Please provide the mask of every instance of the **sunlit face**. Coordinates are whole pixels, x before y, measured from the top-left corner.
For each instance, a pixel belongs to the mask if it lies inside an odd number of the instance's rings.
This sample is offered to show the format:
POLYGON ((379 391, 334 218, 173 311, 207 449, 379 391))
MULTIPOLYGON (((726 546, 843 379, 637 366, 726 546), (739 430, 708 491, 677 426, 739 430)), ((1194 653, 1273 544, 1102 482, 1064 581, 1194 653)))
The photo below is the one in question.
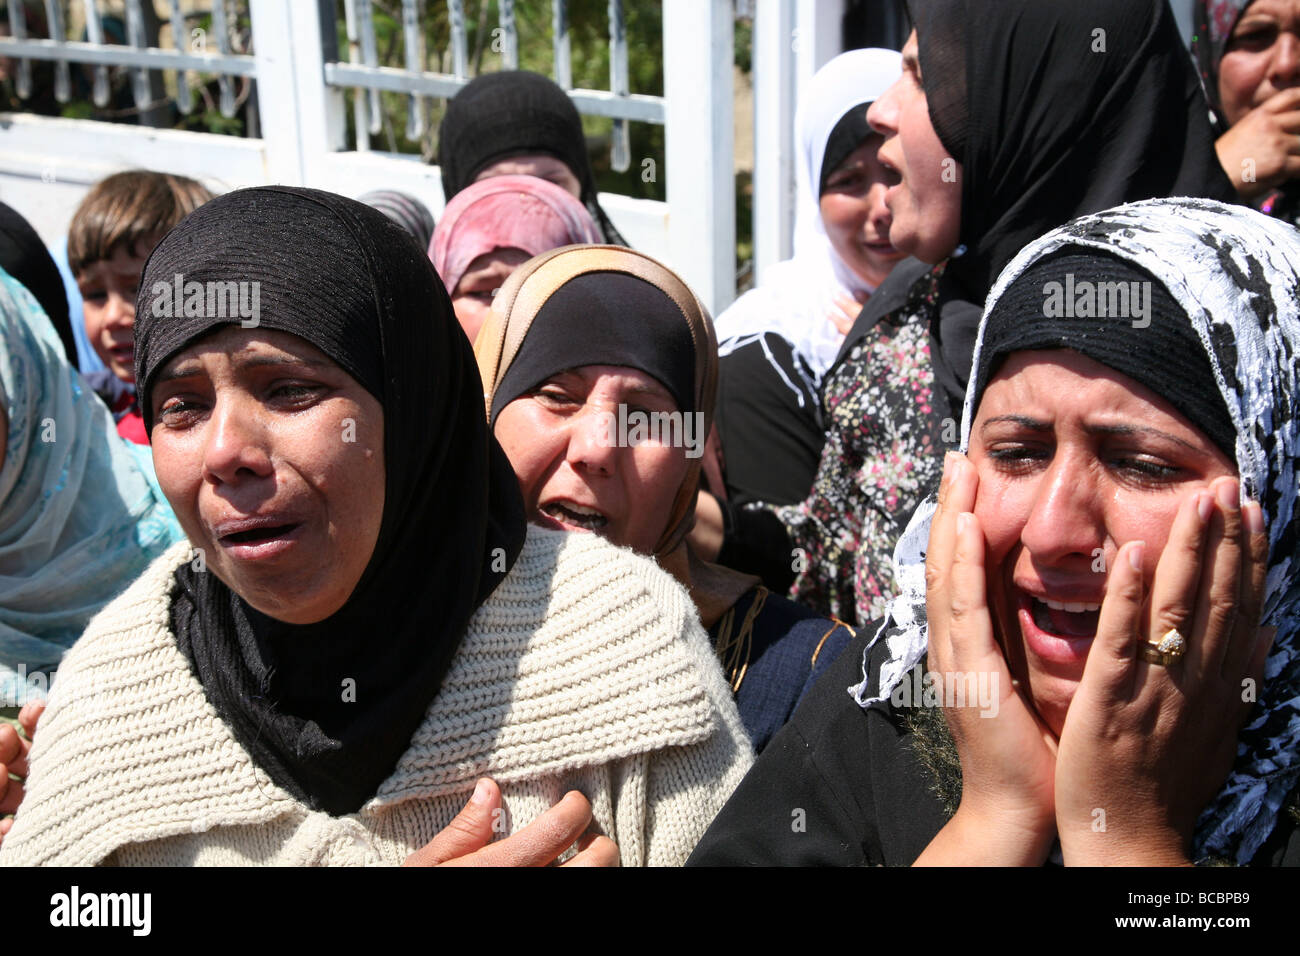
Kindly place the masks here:
POLYGON ((128 383, 134 382, 134 348, 133 331, 137 293, 145 262, 159 237, 152 237, 147 241, 141 241, 134 250, 120 244, 109 259, 92 262, 77 274, 78 289, 83 300, 84 322, 88 340, 96 353, 117 378, 128 383))
POLYGON ((451 302, 458 321, 468 338, 473 343, 491 307, 494 296, 518 266, 530 258, 527 252, 516 247, 495 249, 472 260, 451 295, 451 302))
POLYGON ((344 606, 368 564, 379 535, 384 503, 383 417, 381 403, 323 353, 299 337, 284 332, 231 326, 197 342, 169 361, 159 375, 151 397, 155 418, 151 439, 158 480, 191 544, 203 551, 205 566, 258 611, 289 624, 305 624, 324 620, 344 606))
POLYGON ((665 413, 678 411, 676 402, 662 384, 640 370, 614 366, 585 366, 558 374, 509 404, 497 416, 494 432, 518 476, 530 522, 546 527, 593 532, 642 553, 651 554, 667 527, 672 505, 689 469, 685 448, 651 441, 620 448, 609 415, 618 421, 620 403, 630 412, 665 413))
POLYGON ((1230 126, 1277 93, 1300 84, 1300 0, 1255 0, 1243 12, 1236 23, 1219 65, 1219 90, 1224 115, 1230 126))
POLYGON ((895 263, 906 256, 889 242, 891 215, 885 200, 886 190, 899 178, 881 164, 876 155, 883 139, 878 133, 865 139, 827 178, 827 185, 819 201, 822 222, 832 246, 841 259, 858 277, 876 287, 888 276, 895 263))
POLYGON ((989 603, 1013 675, 1027 683, 1035 708, 1058 737, 1092 643, 1109 568, 1125 541, 1146 541, 1144 576, 1148 590, 1182 498, 1218 477, 1236 474, 1235 464, 1163 398, 1126 376, 1068 349, 1012 353, 983 394, 972 429, 969 456, 980 476, 975 511, 986 538, 989 603))
POLYGON ((581 182, 565 162, 552 156, 544 154, 527 154, 500 160, 483 168, 475 177, 476 182, 496 176, 511 175, 528 175, 547 180, 567 191, 576 198, 581 198, 581 182))
POLYGON ((917 56, 917 38, 914 30, 903 49, 903 75, 868 109, 867 118, 872 127, 885 137, 877 156, 884 167, 897 175, 898 180, 884 195, 892 220, 888 236, 897 250, 934 264, 949 256, 959 243, 963 169, 958 161, 949 155, 937 136, 931 120, 917 56))

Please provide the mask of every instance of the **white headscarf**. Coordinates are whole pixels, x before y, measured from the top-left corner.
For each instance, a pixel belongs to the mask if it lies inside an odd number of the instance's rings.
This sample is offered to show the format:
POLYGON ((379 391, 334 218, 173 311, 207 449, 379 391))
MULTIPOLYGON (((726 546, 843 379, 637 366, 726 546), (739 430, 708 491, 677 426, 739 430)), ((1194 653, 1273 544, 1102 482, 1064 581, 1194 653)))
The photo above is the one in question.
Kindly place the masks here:
POLYGON ((766 332, 775 332, 788 340, 805 360, 818 380, 834 361, 844 337, 829 320, 837 294, 855 297, 872 292, 875 287, 861 279, 835 252, 824 230, 819 207, 822 166, 828 138, 845 113, 877 100, 901 74, 901 55, 893 50, 867 49, 846 52, 829 61, 814 75, 801 96, 796 115, 797 179, 794 257, 772 267, 759 287, 743 295, 716 319, 722 355, 766 332))
MULTIPOLYGON (((1068 246, 1105 252, 1138 265, 1156 277, 1180 305, 1205 348, 1224 402, 1237 430, 1236 457, 1243 495, 1260 502, 1270 541, 1262 624, 1277 626, 1277 636, 1265 666, 1265 682, 1249 724, 1240 732, 1237 762, 1222 789, 1200 819, 1194 841, 1195 854, 1228 856, 1243 864, 1252 859, 1275 826, 1280 808, 1300 779, 1300 553, 1300 503, 1296 460, 1300 457, 1300 416, 1294 414, 1300 383, 1295 354, 1300 350, 1300 233, 1289 224, 1245 208, 1201 199, 1156 199, 1126 205, 1077 219, 1030 243, 1001 273, 986 302, 985 318, 1011 283, 1034 263, 1068 246)), ((883 702, 927 652, 925 555, 935 503, 933 495, 919 506, 896 548, 894 561, 899 593, 890 606, 890 616, 871 644, 884 638, 889 654, 880 671, 879 695, 868 696, 868 679, 849 690, 863 707, 883 702)), ((961 449, 966 452, 982 384, 973 373, 964 411, 961 449)), ((982 320, 972 368, 978 371, 985 328, 982 320)))

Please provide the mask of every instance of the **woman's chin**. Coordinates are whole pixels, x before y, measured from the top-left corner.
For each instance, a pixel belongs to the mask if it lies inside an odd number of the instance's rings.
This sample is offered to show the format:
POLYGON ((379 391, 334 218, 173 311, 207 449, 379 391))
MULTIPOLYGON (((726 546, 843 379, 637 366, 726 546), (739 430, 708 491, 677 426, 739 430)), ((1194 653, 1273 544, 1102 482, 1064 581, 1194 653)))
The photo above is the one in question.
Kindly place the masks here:
POLYGON ((253 591, 246 595, 241 594, 249 605, 266 616, 290 625, 303 626, 319 623, 333 616, 347 603, 347 597, 333 594, 327 596, 311 592, 296 594, 288 594, 259 591, 253 591))
POLYGON ((865 246, 859 247, 858 255, 850 262, 850 267, 857 277, 876 288, 885 281, 896 264, 906 258, 907 254, 887 244, 874 248, 865 246))
POLYGON ((251 568, 241 566, 229 567, 226 562, 216 561, 209 567, 225 584, 255 610, 278 621, 299 626, 317 623, 330 617, 344 606, 358 582, 339 574, 321 573, 327 569, 338 568, 338 562, 322 562, 309 567, 251 568))
POLYGON ((1067 637, 1044 632, 1036 626, 1030 613, 1022 608, 1019 616, 1018 627, 1022 642, 1028 694, 1039 716, 1058 739, 1069 707, 1082 678, 1087 656, 1094 641, 1091 637, 1067 637))
POLYGON ((1039 717, 1056 738, 1060 738, 1068 710, 1079 682, 1038 675, 1030 678, 1030 694, 1034 708, 1039 717))

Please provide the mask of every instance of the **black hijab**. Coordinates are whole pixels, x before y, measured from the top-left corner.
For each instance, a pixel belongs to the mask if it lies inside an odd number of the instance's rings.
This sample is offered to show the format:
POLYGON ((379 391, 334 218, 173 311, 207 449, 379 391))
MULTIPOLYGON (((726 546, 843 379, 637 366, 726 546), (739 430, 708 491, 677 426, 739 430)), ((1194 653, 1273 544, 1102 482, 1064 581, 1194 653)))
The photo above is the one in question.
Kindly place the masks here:
POLYGON ((1216 136, 1221 135, 1231 127, 1224 114, 1220 91, 1219 66, 1237 22, 1253 0, 1196 0, 1193 9, 1193 27, 1192 54, 1211 112, 1212 125, 1216 136))
POLYGON ((567 165, 581 185, 581 200, 598 224, 607 244, 628 245, 597 201, 597 191, 588 155, 580 116, 570 97, 554 82, 539 74, 526 71, 505 71, 477 76, 449 101, 439 132, 439 156, 444 196, 447 201, 474 181, 475 176, 489 164, 516 156, 541 153, 559 159, 567 165))
MULTIPOLYGON (((1031 240, 1077 216, 1150 197, 1191 196, 1234 202, 1235 195, 1214 151, 1207 104, 1166 0, 1090 0, 1086 3, 1004 0, 995 4, 964 0, 910 0, 908 6, 917 30, 918 56, 932 124, 945 149, 962 164, 963 187, 959 253, 949 259, 939 286, 939 304, 931 322, 931 357, 936 379, 954 409, 960 410, 983 302, 999 271, 1031 240)), ((884 315, 872 297, 846 340, 840 358, 884 315)))
POLYGON ((155 282, 259 281, 261 327, 297 334, 327 354, 382 404, 384 416, 385 496, 380 534, 366 570, 346 604, 327 620, 304 626, 288 625, 257 612, 213 574, 182 565, 170 606, 173 631, 210 700, 244 746, 275 782, 311 806, 336 815, 357 811, 391 772, 439 688, 471 616, 503 577, 521 549, 526 523, 515 476, 486 426, 481 385, 473 355, 426 253, 401 228, 362 203, 321 191, 280 186, 234 191, 201 207, 165 237, 146 262, 135 326, 136 370, 147 427, 153 428, 151 389, 171 356, 239 318, 155 316, 150 306, 155 282))
POLYGON ((70 319, 69 308, 63 281, 55 263, 36 231, 24 217, 7 204, 0 203, 0 266, 31 292, 53 324, 63 346, 67 360, 74 368, 78 367, 77 351, 70 319))
POLYGON ((601 271, 581 274, 552 292, 532 319, 529 330, 493 393, 489 413, 492 426, 503 407, 558 373, 583 366, 617 366, 638 369, 664 385, 683 414, 696 412, 696 361, 697 341, 676 302, 646 279, 624 273, 601 271), (636 316, 636 322, 627 321, 628 316, 636 316))

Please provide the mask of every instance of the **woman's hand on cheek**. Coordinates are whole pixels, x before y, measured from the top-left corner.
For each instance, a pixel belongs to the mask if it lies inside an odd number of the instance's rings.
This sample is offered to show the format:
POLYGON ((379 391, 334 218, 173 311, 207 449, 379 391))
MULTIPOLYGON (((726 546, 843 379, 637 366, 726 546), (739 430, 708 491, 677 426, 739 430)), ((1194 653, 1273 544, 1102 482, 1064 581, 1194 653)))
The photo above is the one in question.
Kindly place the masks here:
POLYGON ((1196 818, 1223 783, 1235 757, 1237 733, 1255 697, 1270 639, 1258 626, 1268 545, 1257 502, 1238 507, 1238 480, 1225 477, 1190 495, 1181 505, 1156 570, 1148 603, 1143 603, 1142 542, 1129 542, 1121 549, 1111 570, 1094 643, 1062 731, 1056 771, 1056 820, 1066 864, 1152 865, 1186 863, 1196 818), (1139 657, 1139 642, 1158 640, 1175 627, 1188 643, 1185 655, 1164 667, 1139 657))
POLYGON ((1280 91, 1241 118, 1216 141, 1216 150, 1221 164, 1240 197, 1245 200, 1251 200, 1300 175, 1300 87, 1291 87, 1280 91))
MULTIPOLYGON (((1054 839, 1054 746, 1050 733, 1018 693, 997 640, 987 604, 984 537, 973 511, 978 480, 975 468, 963 455, 949 454, 927 552, 927 615, 929 639, 928 667, 939 688, 955 687, 957 681, 989 690, 989 700, 966 701, 964 706, 945 706, 945 716, 957 746, 962 768, 962 800, 955 816, 918 859, 917 864, 1039 865, 1046 859, 1054 839)), ((955 694, 944 702, 955 704, 955 694)))

